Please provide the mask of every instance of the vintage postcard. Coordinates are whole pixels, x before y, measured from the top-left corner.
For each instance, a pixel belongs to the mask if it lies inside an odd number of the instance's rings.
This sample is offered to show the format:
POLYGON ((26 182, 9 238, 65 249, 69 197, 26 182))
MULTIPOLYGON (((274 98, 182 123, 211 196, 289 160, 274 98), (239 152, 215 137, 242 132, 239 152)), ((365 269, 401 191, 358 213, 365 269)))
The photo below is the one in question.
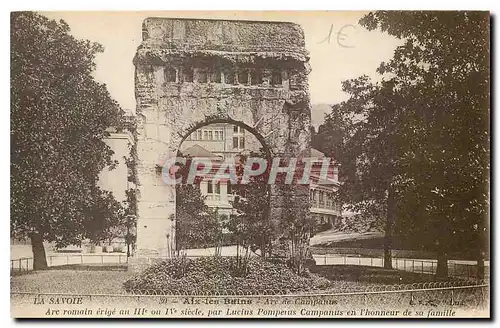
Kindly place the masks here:
POLYGON ((17 318, 398 318, 490 318, 490 12, 473 11, 348 11, 162 12, 11 12, 11 219, 11 316, 17 318))

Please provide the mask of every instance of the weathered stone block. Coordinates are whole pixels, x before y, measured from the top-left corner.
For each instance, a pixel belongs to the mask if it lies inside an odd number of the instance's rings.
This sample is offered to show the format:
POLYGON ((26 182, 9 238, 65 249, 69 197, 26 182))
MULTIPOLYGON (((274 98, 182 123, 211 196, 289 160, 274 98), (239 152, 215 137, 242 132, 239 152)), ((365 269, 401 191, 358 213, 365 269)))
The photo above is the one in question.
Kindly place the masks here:
MULTIPOLYGON (((175 247, 174 241, 175 189, 161 185, 152 171, 163 159, 176 153, 183 138, 196 127, 216 122, 243 123, 252 128, 269 152, 275 156, 293 156, 310 147, 310 116, 309 95, 307 87, 308 60, 303 31, 297 24, 282 22, 265 22, 155 18, 147 18, 143 24, 143 39, 134 59, 136 70, 135 88, 138 115, 142 118, 138 125, 137 155, 139 160, 138 171, 140 186, 137 251, 137 257, 157 258, 170 255, 175 247), (261 81, 249 79, 240 81, 238 74, 240 70, 259 72, 262 77, 261 81), (199 81, 199 70, 210 71, 210 81, 199 81), (167 81, 164 74, 166 67, 175 69, 174 78, 167 81), (183 73, 193 69, 192 77, 183 73), (273 74, 280 77, 273 81, 273 74)), ((285 201, 285 189, 277 187, 272 191, 271 214, 273 218, 280 218, 285 201)), ((298 207, 307 206, 309 194, 299 191, 291 196, 299 202, 298 207)), ((133 259, 141 266, 145 261, 133 259)))
POLYGON ((142 217, 147 217, 153 219, 161 219, 168 218, 170 214, 175 213, 175 204, 171 202, 166 202, 144 201, 139 201, 138 206, 138 211, 142 217))
POLYGON ((167 185, 163 184, 155 185, 142 185, 139 187, 141 194, 141 201, 156 203, 164 203, 171 202, 175 201, 175 185, 167 185))

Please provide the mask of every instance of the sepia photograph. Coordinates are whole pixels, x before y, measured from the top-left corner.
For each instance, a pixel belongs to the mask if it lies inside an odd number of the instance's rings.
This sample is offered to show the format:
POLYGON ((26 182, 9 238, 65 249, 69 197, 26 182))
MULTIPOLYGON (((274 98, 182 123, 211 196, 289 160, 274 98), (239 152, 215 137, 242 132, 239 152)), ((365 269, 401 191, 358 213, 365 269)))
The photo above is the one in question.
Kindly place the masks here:
POLYGON ((486 11, 11 11, 10 18, 10 303, 12 318, 174 318, 419 319, 490 318, 490 178, 491 112, 490 85, 490 12, 486 11))

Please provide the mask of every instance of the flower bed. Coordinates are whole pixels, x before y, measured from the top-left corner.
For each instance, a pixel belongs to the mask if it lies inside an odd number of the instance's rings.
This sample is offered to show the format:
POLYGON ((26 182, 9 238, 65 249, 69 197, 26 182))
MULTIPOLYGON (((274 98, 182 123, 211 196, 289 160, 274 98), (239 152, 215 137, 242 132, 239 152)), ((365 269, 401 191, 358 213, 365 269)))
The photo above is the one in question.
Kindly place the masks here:
POLYGON ((193 259, 182 258, 169 259, 151 266, 141 273, 131 278, 124 283, 124 287, 127 292, 140 294, 156 292, 164 294, 206 295, 229 294, 266 294, 271 293, 280 294, 325 289, 331 286, 331 282, 324 278, 311 274, 302 276, 296 274, 283 264, 266 262, 258 258, 251 258, 243 271, 237 264, 236 258, 230 257, 205 257, 193 259))

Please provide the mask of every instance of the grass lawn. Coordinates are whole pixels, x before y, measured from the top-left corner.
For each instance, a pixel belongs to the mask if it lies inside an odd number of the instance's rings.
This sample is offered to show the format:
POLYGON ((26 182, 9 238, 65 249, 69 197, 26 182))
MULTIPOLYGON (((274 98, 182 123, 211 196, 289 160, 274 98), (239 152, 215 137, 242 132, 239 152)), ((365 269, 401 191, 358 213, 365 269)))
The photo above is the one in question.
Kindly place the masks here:
POLYGON ((423 282, 434 281, 434 275, 409 272, 400 270, 388 269, 380 267, 376 267, 352 265, 332 265, 324 266, 318 265, 314 271, 318 274, 332 281, 340 281, 353 282, 361 284, 379 284, 391 285, 402 284, 409 284, 423 282))
MULTIPOLYGON (((364 256, 377 257, 383 257, 383 252, 385 241, 384 235, 379 232, 351 233, 340 232, 335 229, 331 229, 317 233, 312 237, 310 243, 313 249, 320 250, 329 253, 328 249, 330 249, 332 254, 340 253, 351 254, 359 254, 364 256)), ((418 243, 409 243, 409 239, 395 235, 392 240, 392 256, 398 258, 433 259, 437 259, 437 254, 433 251, 420 249, 418 243)), ((476 255, 473 249, 463 249, 454 251, 449 253, 449 260, 463 260, 476 261, 476 255)), ((488 258, 488 253, 484 255, 488 258)))
MULTIPOLYGON (((88 265, 84 267, 77 266, 78 270, 74 270, 75 266, 64 269, 60 268, 30 273, 11 277, 11 290, 18 292, 31 292, 95 294, 119 294, 126 293, 122 284, 134 274, 125 270, 123 266, 109 266, 105 268, 88 265)), ((367 289, 373 286, 379 286, 383 284, 406 284, 415 282, 428 281, 429 276, 394 270, 389 270, 382 268, 359 266, 339 265, 337 266, 317 266, 316 273, 332 281, 332 285, 327 292, 344 292, 367 289)))
MULTIPOLYGON (((124 283, 133 273, 118 270, 100 271, 94 269, 78 270, 64 270, 58 269, 30 273, 11 277, 11 290, 15 292, 44 293, 70 293, 83 295, 88 294, 107 294, 114 295, 127 293, 122 287, 124 283)), ((449 291, 432 291, 392 293, 387 293, 339 295, 334 297, 338 304, 332 307, 340 309, 362 309, 378 310, 399 309, 403 306, 410 306, 412 310, 422 310, 426 312, 430 309, 449 309, 448 301, 452 298, 465 306, 455 307, 459 310, 473 309, 475 311, 480 311, 482 315, 487 314, 489 293, 487 289, 456 290, 453 294, 449 291), (428 302, 431 299, 437 306, 436 308, 418 304, 411 306, 409 302, 428 302)), ((355 266, 328 266, 320 269, 318 273, 332 280, 332 286, 323 292, 336 293, 347 293, 351 291, 363 291, 378 286, 382 287, 380 282, 395 283, 399 278, 395 272, 381 268, 370 268, 355 266)), ((128 308, 136 308, 146 304, 157 305, 158 300, 154 298, 131 298, 119 296, 97 296, 92 298, 92 305, 102 308, 112 306, 128 308)), ((33 300, 31 295, 18 295, 11 299, 11 306, 23 308, 32 304, 33 300)), ((409 283, 408 276, 402 283, 409 283)))
POLYGON ((133 273, 125 271, 104 271, 90 270, 86 271, 74 270, 49 270, 45 271, 40 271, 11 277, 11 291, 16 292, 76 293, 83 294, 118 294, 125 293, 122 286, 123 282, 127 280, 133 273))
MULTIPOLYGON (((92 294, 119 294, 126 293, 122 285, 133 274, 126 271, 100 271, 54 270, 48 270, 11 277, 11 291, 16 292, 65 293, 92 294)), ((327 290, 330 292, 341 292, 349 290, 357 290, 380 284, 372 282, 339 280, 333 282, 333 286, 327 290)))

